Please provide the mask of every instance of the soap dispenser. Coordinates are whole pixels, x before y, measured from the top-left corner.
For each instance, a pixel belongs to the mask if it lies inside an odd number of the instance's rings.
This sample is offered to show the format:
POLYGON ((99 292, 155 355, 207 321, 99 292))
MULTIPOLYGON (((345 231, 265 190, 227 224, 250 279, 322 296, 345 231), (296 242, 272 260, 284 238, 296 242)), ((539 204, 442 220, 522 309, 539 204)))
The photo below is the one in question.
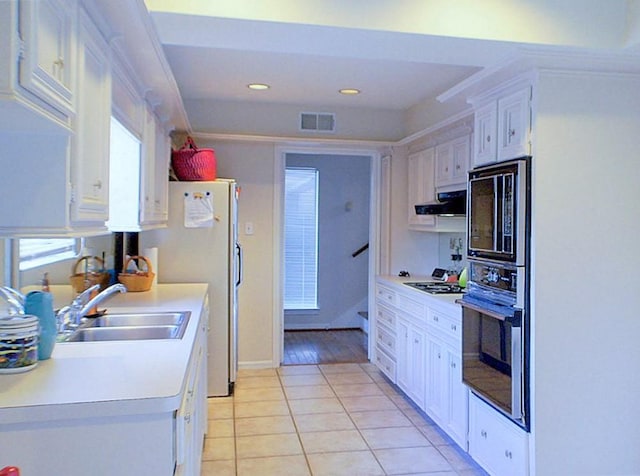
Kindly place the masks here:
POLYGON ((38 316, 39 325, 38 360, 45 360, 50 358, 56 342, 57 334, 57 324, 54 312, 52 295, 48 292, 38 291, 32 291, 26 295, 24 308, 26 314, 38 316))

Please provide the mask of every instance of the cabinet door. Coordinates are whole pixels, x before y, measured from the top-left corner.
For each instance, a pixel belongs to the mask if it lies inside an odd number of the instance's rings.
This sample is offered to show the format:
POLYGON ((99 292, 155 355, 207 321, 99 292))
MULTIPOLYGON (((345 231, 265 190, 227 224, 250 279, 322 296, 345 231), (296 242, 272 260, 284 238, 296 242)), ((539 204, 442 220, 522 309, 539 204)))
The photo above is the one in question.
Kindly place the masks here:
POLYGON ((169 174, 169 168, 171 149, 171 144, 169 135, 165 132, 161 123, 156 120, 156 131, 155 135, 156 141, 155 154, 154 201, 155 218, 157 223, 166 223, 168 219, 168 196, 169 174))
POLYGON ((527 87, 517 92, 498 100, 498 160, 501 161, 518 157, 530 154, 529 143, 530 119, 530 100, 531 88, 527 87))
POLYGON ((528 438, 527 433, 517 427, 500 414, 473 394, 470 399, 469 430, 469 453, 488 473, 498 475, 523 476, 528 475, 528 438))
POLYGON ((77 9, 74 0, 20 0, 20 34, 24 42, 24 49, 19 66, 19 81, 21 86, 61 112, 68 114, 73 110, 73 95, 75 72, 73 39, 77 9))
POLYGON ((397 319, 396 344, 396 371, 397 385, 409 395, 411 386, 410 377, 410 358, 408 342, 409 342, 409 324, 402 319, 397 319))
POLYGON ((494 102, 476 110, 474 122, 474 146, 473 165, 477 166, 488 163, 495 162, 497 157, 497 104, 494 102))
POLYGON ((446 403, 448 410, 446 431, 463 449, 467 450, 468 412, 468 390, 462 381, 461 355, 447 347, 445 366, 447 370, 447 380, 445 383, 445 392, 446 403))
POLYGON ((443 353, 443 347, 439 340, 429 337, 428 340, 428 379, 426 404, 427 412, 432 418, 444 428, 446 424, 446 409, 444 403, 444 387, 446 381, 443 370, 445 356, 443 353))
POLYGON ((430 215, 416 215, 414 206, 417 204, 422 204, 435 201, 435 180, 434 176, 435 158, 435 150, 432 148, 413 154, 408 157, 408 217, 409 226, 416 225, 418 226, 435 224, 435 217, 430 215))
POLYGON ((452 182, 453 172, 453 161, 454 159, 453 142, 447 142, 436 147, 435 155, 436 183, 436 187, 450 184, 452 182))
POLYGON ((74 138, 71 173, 73 191, 72 222, 76 223, 89 222, 104 222, 108 219, 109 173, 109 134, 111 111, 111 86, 110 65, 107 45, 82 9, 80 9, 78 56, 78 86, 76 131, 74 138))
POLYGON ((452 143, 452 160, 451 183, 454 184, 466 184, 467 180, 467 173, 469 168, 470 150, 470 137, 468 135, 455 139, 452 143))
POLYGON ((410 338, 410 378, 411 396, 417 405, 424 410, 425 406, 426 378, 426 338, 424 332, 416 328, 411 328, 409 336, 410 338))
POLYGON ((155 182, 156 134, 156 122, 154 114, 147 104, 145 108, 143 134, 142 157, 142 165, 140 185, 140 208, 141 212, 140 219, 140 224, 145 224, 152 223, 155 218, 155 182))

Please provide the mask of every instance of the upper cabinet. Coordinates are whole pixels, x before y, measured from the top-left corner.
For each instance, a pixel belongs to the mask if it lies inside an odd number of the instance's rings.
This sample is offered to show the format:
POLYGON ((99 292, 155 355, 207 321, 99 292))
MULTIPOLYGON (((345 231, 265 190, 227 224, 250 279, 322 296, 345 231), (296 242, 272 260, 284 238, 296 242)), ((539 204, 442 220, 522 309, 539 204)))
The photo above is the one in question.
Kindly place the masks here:
POLYGON ((531 154, 531 146, 530 140, 531 132, 531 103, 532 87, 527 84, 514 88, 508 87, 480 98, 474 98, 470 100, 475 108, 474 130, 475 130, 473 165, 478 166, 498 161, 502 161, 531 154))
POLYGON ((112 213, 110 202, 110 142, 111 115, 115 114, 140 143, 135 218, 132 231, 165 225, 167 216, 168 165, 170 156, 169 132, 175 128, 186 130, 190 129, 178 90, 161 48, 150 17, 143 0, 119 2, 84 0, 0 0, 0 146, 3 150, 0 163, 6 173, 0 174, 0 200, 9 205, 0 217, 0 236, 16 237, 45 236, 86 236, 108 233, 107 223, 112 213))
POLYGON ((467 173, 469 168, 470 152, 470 136, 467 135, 441 144, 436 147, 436 189, 457 189, 461 190, 466 189, 467 173))
MULTIPOLYGON (((436 202, 436 172, 437 148, 431 147, 408 156, 408 226, 410 230, 419 231, 446 232, 462 232, 465 228, 465 217, 448 217, 432 215, 418 215, 415 210, 415 205, 436 202)), ((460 153, 452 148, 446 155, 446 160, 442 159, 440 163, 449 163, 449 169, 455 169, 454 157, 460 153)), ((467 148, 469 143, 467 137, 466 141, 467 148)), ((448 185, 452 179, 448 178, 448 185)))
POLYGON ((78 38, 76 62, 77 66, 77 120, 74 125, 75 133, 72 138, 71 177, 72 190, 71 207, 71 217, 72 225, 81 226, 88 223, 102 228, 109 215, 109 137, 111 109, 111 64, 108 46, 83 9, 79 8, 78 38))
POLYGON ((76 20, 76 6, 73 0, 22 0, 19 4, 20 39, 19 84, 31 93, 67 117, 71 115, 74 109, 73 99, 74 81, 76 74, 76 60, 74 39, 76 20))

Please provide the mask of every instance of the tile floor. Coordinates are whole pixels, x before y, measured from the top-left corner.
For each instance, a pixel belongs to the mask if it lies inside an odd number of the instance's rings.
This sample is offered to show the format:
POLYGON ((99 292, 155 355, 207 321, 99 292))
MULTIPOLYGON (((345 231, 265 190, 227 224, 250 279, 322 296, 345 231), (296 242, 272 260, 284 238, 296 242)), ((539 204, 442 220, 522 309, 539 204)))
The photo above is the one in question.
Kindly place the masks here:
POLYGON ((434 476, 478 476, 486 474, 433 423, 380 374, 372 363, 287 366, 278 369, 240 370, 233 397, 209 399, 209 422, 203 457, 201 476, 254 475, 301 475, 361 476, 419 474, 434 476))

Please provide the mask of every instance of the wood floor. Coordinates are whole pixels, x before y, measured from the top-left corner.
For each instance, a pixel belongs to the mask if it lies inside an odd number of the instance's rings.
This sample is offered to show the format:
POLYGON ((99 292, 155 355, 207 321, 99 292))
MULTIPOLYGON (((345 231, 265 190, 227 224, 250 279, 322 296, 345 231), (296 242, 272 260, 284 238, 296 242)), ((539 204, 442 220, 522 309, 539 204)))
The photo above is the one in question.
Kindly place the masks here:
POLYGON ((303 331, 284 331, 284 358, 283 365, 325 364, 338 363, 362 363, 368 361, 367 352, 367 335, 359 329, 350 330, 325 330, 303 331))

